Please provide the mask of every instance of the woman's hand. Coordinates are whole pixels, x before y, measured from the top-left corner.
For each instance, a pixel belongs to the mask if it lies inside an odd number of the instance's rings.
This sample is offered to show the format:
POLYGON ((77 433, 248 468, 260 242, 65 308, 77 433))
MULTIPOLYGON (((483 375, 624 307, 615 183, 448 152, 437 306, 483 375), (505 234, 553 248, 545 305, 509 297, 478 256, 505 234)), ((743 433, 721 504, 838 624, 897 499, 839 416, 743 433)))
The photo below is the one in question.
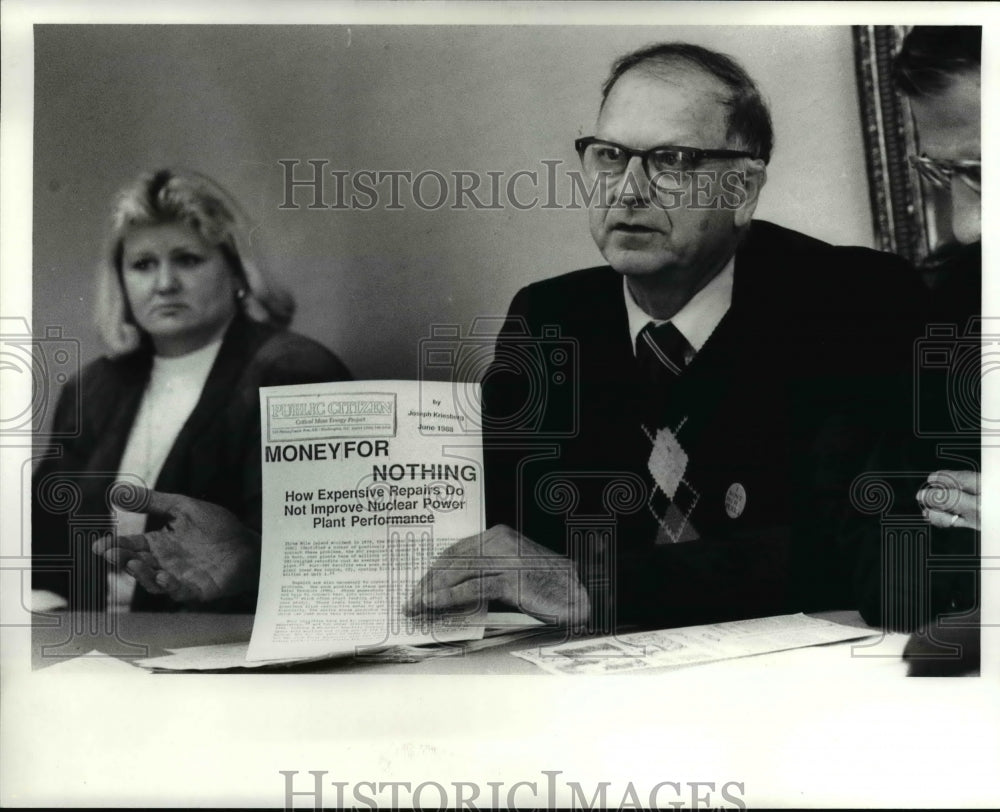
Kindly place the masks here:
POLYGON ((923 516, 932 525, 944 528, 963 528, 980 529, 980 476, 978 472, 941 470, 930 474, 925 485, 917 494, 917 500, 923 508, 923 516))
MULTIPOLYGON (((133 503, 118 506, 137 512, 145 512, 166 517, 168 522, 161 530, 121 537, 107 536, 94 542, 91 550, 134 577, 148 592, 167 595, 177 602, 208 601, 256 589, 259 576, 260 538, 223 507, 181 495, 146 490, 139 493, 140 508, 133 503)), ((120 497, 118 489, 112 489, 112 500, 117 504, 120 497)))

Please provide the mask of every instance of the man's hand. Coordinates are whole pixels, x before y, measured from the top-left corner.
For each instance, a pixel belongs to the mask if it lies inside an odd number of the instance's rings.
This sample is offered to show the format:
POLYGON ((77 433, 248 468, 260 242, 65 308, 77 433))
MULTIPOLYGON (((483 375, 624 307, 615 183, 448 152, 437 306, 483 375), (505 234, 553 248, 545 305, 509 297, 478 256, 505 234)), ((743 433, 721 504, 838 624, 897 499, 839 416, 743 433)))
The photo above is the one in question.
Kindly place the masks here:
POLYGON ((483 533, 460 540, 443 552, 414 589, 409 604, 403 609, 410 615, 481 605, 490 600, 498 600, 548 623, 578 627, 586 624, 590 612, 589 597, 579 579, 573 562, 534 542, 505 525, 497 525, 483 533))
POLYGON ((108 536, 98 540, 92 545, 93 552, 134 576, 148 592, 168 595, 177 602, 208 601, 255 589, 259 575, 260 536, 244 526, 230 511, 216 505, 184 496, 147 490, 139 493, 141 507, 120 504, 117 489, 112 489, 112 501, 129 510, 165 516, 168 523, 160 530, 129 536, 114 537, 108 536))
POLYGON ((965 528, 980 529, 980 474, 972 471, 955 471, 943 470, 929 474, 926 485, 917 493, 917 500, 923 507, 924 518, 934 526, 948 528, 965 528))

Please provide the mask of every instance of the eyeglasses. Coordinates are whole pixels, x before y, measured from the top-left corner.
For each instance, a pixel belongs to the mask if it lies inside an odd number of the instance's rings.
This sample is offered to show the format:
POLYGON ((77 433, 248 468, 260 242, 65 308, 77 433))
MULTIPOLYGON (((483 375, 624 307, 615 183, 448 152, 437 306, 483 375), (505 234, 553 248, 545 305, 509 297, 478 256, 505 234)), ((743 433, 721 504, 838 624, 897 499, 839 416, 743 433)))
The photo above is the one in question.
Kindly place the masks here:
POLYGON ((648 178, 655 182, 658 176, 674 176, 678 173, 692 171, 707 160, 719 158, 753 157, 750 152, 730 150, 709 150, 683 146, 663 145, 645 151, 637 150, 613 142, 601 140, 591 136, 577 139, 575 145, 585 172, 593 178, 602 173, 617 176, 624 173, 633 157, 639 157, 648 178))
POLYGON ((909 156, 909 161, 920 176, 934 186, 941 188, 950 188, 953 177, 957 177, 978 194, 981 190, 981 160, 964 160, 954 161, 932 158, 925 155, 909 156))

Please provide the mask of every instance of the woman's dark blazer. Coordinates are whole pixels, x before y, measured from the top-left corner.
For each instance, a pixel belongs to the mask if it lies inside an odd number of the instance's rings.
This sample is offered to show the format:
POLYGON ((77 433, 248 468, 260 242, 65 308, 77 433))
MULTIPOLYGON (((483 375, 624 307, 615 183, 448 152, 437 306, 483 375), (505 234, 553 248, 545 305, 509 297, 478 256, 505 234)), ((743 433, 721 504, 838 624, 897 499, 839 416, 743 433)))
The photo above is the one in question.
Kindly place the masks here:
MULTIPOLYGON (((33 587, 52 590, 67 597, 72 609, 100 611, 106 607, 106 564, 90 551, 93 540, 113 530, 113 516, 108 499, 109 489, 118 478, 119 465, 151 371, 153 354, 146 348, 115 359, 102 358, 91 363, 66 385, 60 396, 53 422, 52 436, 63 438, 50 444, 33 477, 32 533, 33 587)), ((351 376, 344 364, 323 346, 308 338, 239 316, 229 326, 199 400, 174 443, 155 483, 143 483, 169 493, 178 493, 223 506, 238 516, 246 525, 259 531, 261 520, 261 473, 259 387, 345 380, 351 376)), ((137 586, 132 610, 175 610, 181 607, 163 596, 154 596, 137 586)), ((198 608, 222 611, 253 611, 256 594, 198 608)), ((151 515, 146 530, 162 527, 162 519, 151 515)))

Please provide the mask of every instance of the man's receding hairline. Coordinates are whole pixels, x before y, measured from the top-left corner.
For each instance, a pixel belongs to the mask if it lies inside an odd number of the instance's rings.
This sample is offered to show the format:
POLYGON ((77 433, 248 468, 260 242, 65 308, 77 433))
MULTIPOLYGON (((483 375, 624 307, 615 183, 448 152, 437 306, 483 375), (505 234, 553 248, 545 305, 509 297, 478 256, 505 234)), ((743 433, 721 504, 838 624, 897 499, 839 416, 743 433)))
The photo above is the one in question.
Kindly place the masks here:
POLYGON ((622 81, 633 73, 640 72, 666 84, 681 85, 681 81, 672 81, 666 74, 670 72, 681 73, 705 78, 716 85, 719 91, 712 94, 716 102, 725 108, 730 104, 734 95, 732 89, 720 78, 704 67, 680 55, 671 55, 664 58, 649 58, 631 66, 620 74, 606 93, 602 95, 599 112, 603 110, 608 100, 622 81))

